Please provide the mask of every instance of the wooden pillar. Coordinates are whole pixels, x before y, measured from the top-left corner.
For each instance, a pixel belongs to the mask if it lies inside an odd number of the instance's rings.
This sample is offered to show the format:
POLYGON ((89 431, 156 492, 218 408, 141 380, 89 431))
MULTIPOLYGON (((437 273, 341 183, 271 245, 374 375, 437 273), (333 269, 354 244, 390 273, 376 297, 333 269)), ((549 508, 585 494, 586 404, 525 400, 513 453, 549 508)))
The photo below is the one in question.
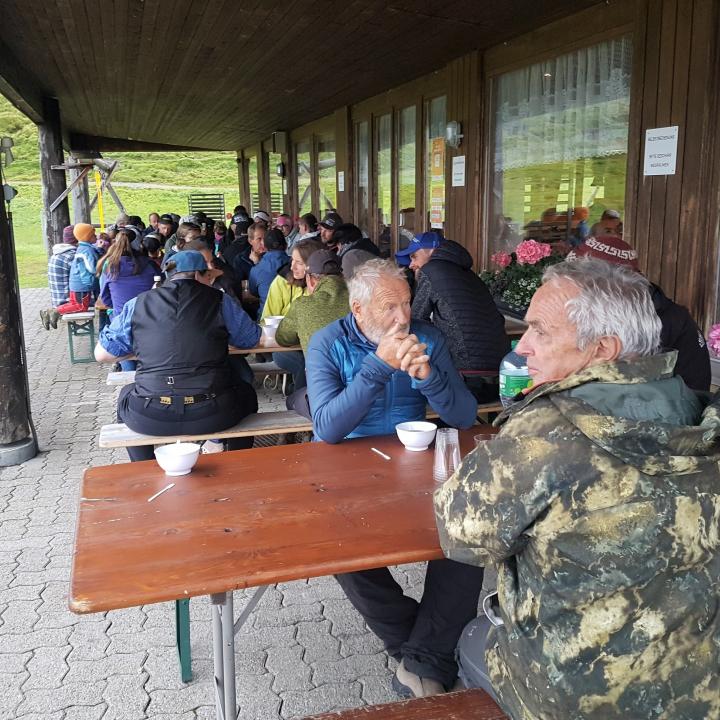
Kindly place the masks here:
POLYGON ((70 224, 69 209, 66 199, 52 212, 48 208, 67 188, 64 170, 53 170, 52 165, 60 165, 64 163, 59 105, 55 98, 44 98, 43 105, 44 122, 38 126, 38 138, 42 187, 42 232, 48 255, 52 252, 52 246, 62 241, 62 232, 64 227, 70 224))
MULTIPOLYGON (((88 179, 88 175, 84 175, 86 176, 75 186, 71 192, 73 208, 73 224, 84 223, 92 223, 91 216, 89 192, 88 179)), ((71 183, 82 172, 83 168, 69 170, 71 183)), ((81 159, 77 157, 72 157, 74 161, 81 159)))
POLYGON ((0 202, 0 467, 19 464, 35 456, 37 452, 37 446, 31 431, 28 400, 28 387, 22 340, 19 294, 14 246, 3 202, 0 202))

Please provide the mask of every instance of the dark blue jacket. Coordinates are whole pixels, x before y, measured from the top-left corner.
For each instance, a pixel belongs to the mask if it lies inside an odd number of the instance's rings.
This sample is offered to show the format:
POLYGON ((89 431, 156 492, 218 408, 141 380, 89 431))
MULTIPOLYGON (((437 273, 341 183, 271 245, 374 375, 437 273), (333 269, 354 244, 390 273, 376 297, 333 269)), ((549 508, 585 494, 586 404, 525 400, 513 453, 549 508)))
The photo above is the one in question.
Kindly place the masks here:
POLYGON ((271 284, 275 278, 280 267, 288 262, 288 258, 285 250, 272 250, 266 252, 258 263, 251 270, 249 276, 249 288, 250 292, 259 297, 260 301, 258 313, 258 317, 261 316, 268 293, 271 284))
POLYGON ((312 411, 315 436, 327 442, 336 443, 345 438, 394 433, 396 423, 424 419, 427 402, 449 426, 469 428, 476 420, 477 402, 465 385, 454 366, 443 335, 428 323, 412 322, 411 331, 427 346, 432 372, 425 381, 412 380, 407 373, 393 369, 375 354, 376 347, 360 331, 351 313, 315 333, 310 340, 306 361, 309 405, 312 411))

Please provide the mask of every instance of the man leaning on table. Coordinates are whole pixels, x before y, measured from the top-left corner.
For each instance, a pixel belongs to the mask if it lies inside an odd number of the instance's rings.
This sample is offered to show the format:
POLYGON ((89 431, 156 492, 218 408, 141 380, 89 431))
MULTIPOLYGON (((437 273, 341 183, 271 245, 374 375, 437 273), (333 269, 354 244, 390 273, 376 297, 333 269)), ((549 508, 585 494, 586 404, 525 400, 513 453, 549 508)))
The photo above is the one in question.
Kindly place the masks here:
MULTIPOLYGON (((316 437, 332 444, 348 438, 394 433, 396 423, 424 419, 428 402, 447 424, 463 429, 472 425, 476 417, 477 403, 456 371, 443 335, 429 324, 411 322, 410 290, 402 270, 389 261, 377 259, 362 264, 348 282, 351 313, 315 333, 310 340, 306 363, 309 401, 316 437)), ((449 560, 436 560, 428 563, 423 596, 419 603, 405 595, 386 567, 336 576, 345 593, 369 626, 384 642, 388 653, 400 662, 392 685, 403 696, 423 696, 441 693, 453 686, 458 672, 453 650, 463 626, 476 615, 484 570, 449 560)))
MULTIPOLYGON (((165 436, 215 432, 231 427, 258 409, 256 391, 229 363, 228 345, 244 348, 257 346, 261 333, 260 327, 252 321, 237 301, 211 286, 214 276, 198 251, 180 251, 173 256, 167 267, 170 277, 162 286, 145 292, 125 304, 122 312, 101 333, 94 355, 98 362, 110 362, 133 353, 138 357, 135 382, 123 387, 118 398, 118 419, 137 433, 165 436)), ((153 445, 127 448, 131 461, 153 459, 153 445)), ((241 449, 252 446, 252 438, 235 438, 227 441, 229 449, 241 449)))
POLYGON ((720 595, 720 542, 717 531, 720 508, 720 401, 690 390, 680 377, 672 377, 677 352, 659 353, 661 324, 652 302, 649 283, 638 272, 591 258, 549 267, 526 315, 529 328, 515 350, 526 358, 535 386, 497 419, 501 432, 466 457, 458 471, 436 492, 435 503, 441 542, 447 556, 479 565, 498 564, 498 609, 464 631, 458 648, 461 676, 495 694, 502 709, 514 720, 555 720, 672 719, 701 720, 720 717, 720 595))

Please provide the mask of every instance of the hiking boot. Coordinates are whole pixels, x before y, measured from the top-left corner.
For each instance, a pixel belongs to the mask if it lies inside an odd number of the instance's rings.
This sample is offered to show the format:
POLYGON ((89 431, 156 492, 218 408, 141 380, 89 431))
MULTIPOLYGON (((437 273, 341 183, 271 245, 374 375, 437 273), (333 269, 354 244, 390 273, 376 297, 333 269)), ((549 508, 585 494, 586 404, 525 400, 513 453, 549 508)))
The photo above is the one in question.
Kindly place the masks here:
POLYGON ((224 445, 222 441, 207 440, 203 444, 200 451, 204 454, 211 454, 220 453, 224 451, 224 445))
POLYGON ((49 312, 49 321, 52 328, 57 329, 57 325, 60 318, 61 318, 61 314, 53 307, 49 312))
POLYGON ((392 686, 396 693, 402 697, 407 698, 412 698, 427 697, 445 693, 445 689, 441 682, 434 679, 421 677, 416 674, 409 671, 404 667, 404 659, 400 662, 392 681, 392 686))
POLYGON ((48 310, 44 309, 45 310, 40 310, 40 316, 42 325, 45 329, 49 331, 50 327, 50 319, 48 310))

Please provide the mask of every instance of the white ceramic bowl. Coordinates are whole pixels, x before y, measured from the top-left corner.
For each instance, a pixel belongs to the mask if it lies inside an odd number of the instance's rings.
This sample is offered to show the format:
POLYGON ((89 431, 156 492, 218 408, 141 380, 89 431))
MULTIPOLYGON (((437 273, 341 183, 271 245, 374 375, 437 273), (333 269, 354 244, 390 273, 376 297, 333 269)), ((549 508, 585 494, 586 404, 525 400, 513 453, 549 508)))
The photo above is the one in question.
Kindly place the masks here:
POLYGON ((158 463, 168 476, 180 476, 190 473, 198 458, 201 445, 194 443, 175 443, 157 447, 154 452, 158 463))
POLYGON ((264 322, 265 326, 273 328, 277 328, 277 327, 283 319, 283 316, 269 316, 264 318, 264 322))
POLYGON ((406 449, 413 451, 422 451, 426 450, 435 437, 437 426, 433 423, 425 421, 413 421, 401 423, 396 425, 396 433, 406 449))

